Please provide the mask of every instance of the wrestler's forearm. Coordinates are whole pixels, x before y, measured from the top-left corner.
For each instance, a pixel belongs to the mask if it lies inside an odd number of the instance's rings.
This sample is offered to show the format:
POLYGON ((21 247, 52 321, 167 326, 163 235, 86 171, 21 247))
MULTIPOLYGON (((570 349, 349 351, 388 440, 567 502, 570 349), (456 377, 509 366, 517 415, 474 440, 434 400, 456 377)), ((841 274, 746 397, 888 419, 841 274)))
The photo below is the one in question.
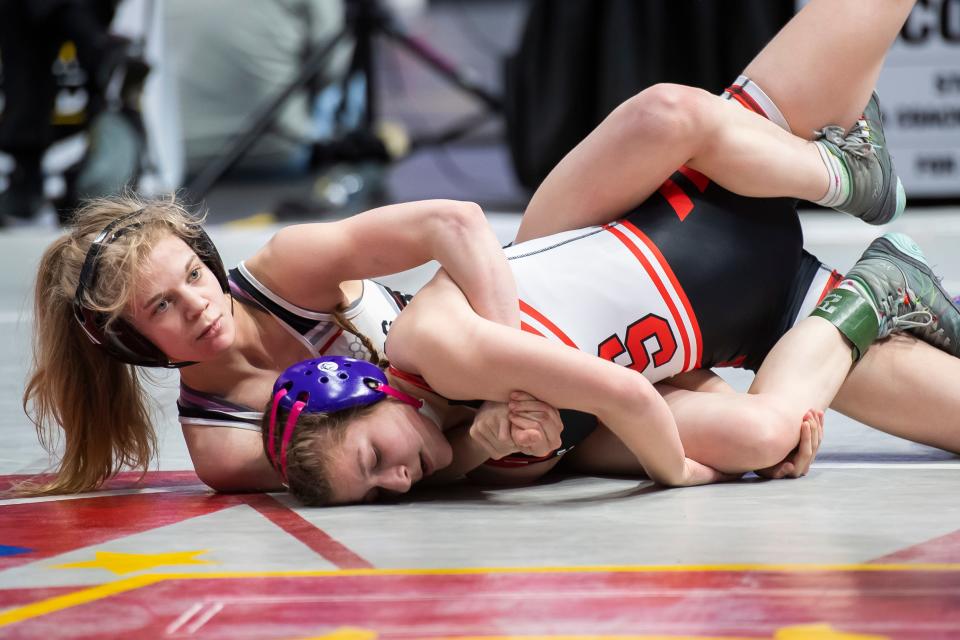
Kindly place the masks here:
POLYGON ((515 284, 503 251, 482 210, 474 203, 449 200, 428 200, 383 206, 336 222, 293 225, 282 229, 245 264, 270 288, 293 303, 319 310, 335 309, 343 300, 342 282, 386 275, 413 268, 434 260, 439 262, 466 294, 477 312, 492 321, 519 327, 515 284))
POLYGON ((468 473, 483 464, 489 457, 485 450, 470 435, 470 424, 453 427, 446 430, 445 434, 453 452, 452 463, 443 469, 436 471, 433 475, 426 479, 424 483, 435 484, 445 484, 462 478, 468 473))

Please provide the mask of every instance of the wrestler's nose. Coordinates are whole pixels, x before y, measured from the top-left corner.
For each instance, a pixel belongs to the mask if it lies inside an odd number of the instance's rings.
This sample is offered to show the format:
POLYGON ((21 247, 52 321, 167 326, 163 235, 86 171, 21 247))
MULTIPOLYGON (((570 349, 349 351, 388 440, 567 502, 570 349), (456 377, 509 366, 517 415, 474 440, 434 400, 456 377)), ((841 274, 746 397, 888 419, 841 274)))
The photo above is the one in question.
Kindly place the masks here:
POLYGON ((381 478, 381 486, 389 491, 404 493, 410 490, 412 483, 412 478, 408 465, 398 464, 387 471, 381 478))
POLYGON ((188 291, 183 294, 183 300, 187 315, 192 318, 201 316, 206 309, 210 304, 209 300, 198 292, 188 291))

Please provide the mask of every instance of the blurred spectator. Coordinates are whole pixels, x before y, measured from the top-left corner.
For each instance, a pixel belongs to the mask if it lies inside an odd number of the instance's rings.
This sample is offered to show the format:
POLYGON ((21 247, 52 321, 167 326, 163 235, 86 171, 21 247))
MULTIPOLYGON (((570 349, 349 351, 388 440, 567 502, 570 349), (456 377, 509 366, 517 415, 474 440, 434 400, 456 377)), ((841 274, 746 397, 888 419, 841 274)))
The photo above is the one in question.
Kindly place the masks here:
MULTIPOLYGON (((58 87, 53 69, 63 45, 69 42, 84 75, 88 99, 82 114, 81 125, 96 131, 85 159, 99 158, 99 162, 88 164, 95 172, 85 174, 82 168, 73 175, 98 195, 120 187, 135 176, 137 168, 126 166, 119 168, 121 176, 116 175, 115 160, 102 162, 112 155, 107 148, 111 137, 118 134, 117 127, 136 127, 127 121, 125 125, 94 118, 108 110, 107 88, 120 72, 137 67, 126 79, 120 78, 113 91, 118 104, 132 84, 142 84, 147 68, 142 63, 130 64, 129 40, 107 33, 118 0, 0 0, 0 62, 3 74, 3 111, 0 117, 0 150, 10 155, 15 164, 7 180, 7 188, 0 196, 0 218, 31 219, 44 203, 42 158, 56 136, 52 120, 58 87), (110 172, 109 187, 103 187, 102 179, 110 172)), ((127 161, 137 163, 139 154, 123 154, 127 161)))

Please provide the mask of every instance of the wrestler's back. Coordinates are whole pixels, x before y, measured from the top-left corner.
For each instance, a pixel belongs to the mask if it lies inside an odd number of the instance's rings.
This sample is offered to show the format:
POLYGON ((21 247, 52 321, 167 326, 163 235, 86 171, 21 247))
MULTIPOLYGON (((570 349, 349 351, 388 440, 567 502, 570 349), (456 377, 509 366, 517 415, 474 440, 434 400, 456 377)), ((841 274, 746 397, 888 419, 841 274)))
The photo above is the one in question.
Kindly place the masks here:
POLYGON ((654 382, 687 370, 732 362, 755 367, 782 332, 799 284, 796 277, 801 269, 802 235, 793 201, 784 199, 752 199, 731 194, 693 171, 677 172, 662 189, 615 224, 563 233, 509 247, 507 251, 517 281, 525 330, 538 333, 641 371, 654 382))

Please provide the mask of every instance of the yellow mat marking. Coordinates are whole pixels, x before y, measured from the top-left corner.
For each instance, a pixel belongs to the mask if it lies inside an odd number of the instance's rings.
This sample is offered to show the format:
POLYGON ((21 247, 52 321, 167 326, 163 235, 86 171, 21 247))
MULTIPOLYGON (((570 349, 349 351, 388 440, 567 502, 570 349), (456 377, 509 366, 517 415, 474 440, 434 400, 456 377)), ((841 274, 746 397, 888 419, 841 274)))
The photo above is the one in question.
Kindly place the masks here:
POLYGON ((149 554, 105 552, 97 551, 94 560, 52 566, 51 568, 66 569, 90 568, 107 570, 117 575, 123 575, 164 566, 179 565, 193 565, 216 564, 215 562, 196 558, 196 556, 207 552, 207 550, 190 551, 149 554))

